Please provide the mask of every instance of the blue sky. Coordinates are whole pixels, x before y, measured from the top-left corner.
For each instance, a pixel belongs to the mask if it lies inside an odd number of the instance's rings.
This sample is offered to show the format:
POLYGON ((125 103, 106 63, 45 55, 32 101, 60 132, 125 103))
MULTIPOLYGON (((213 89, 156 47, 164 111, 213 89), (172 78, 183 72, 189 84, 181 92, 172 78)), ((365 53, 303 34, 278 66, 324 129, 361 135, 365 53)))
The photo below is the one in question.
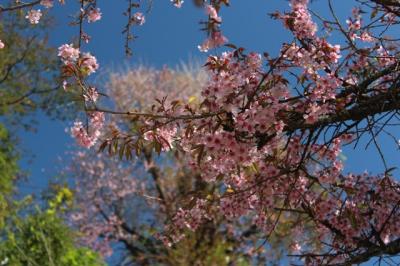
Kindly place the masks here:
MULTIPOLYGON (((167 0, 153 2, 150 12, 146 14, 146 22, 143 26, 134 28, 134 33, 139 38, 130 44, 133 51, 133 57, 127 59, 124 54, 124 37, 121 33, 126 22, 126 17, 121 15, 125 11, 127 1, 107 0, 98 0, 98 5, 103 13, 103 18, 98 22, 85 25, 85 31, 94 38, 91 43, 83 47, 83 51, 89 51, 98 58, 102 71, 117 70, 140 63, 156 67, 167 65, 172 67, 191 58, 205 59, 205 55, 199 52, 197 47, 205 38, 204 33, 199 31, 200 26, 198 22, 205 18, 204 11, 193 6, 190 0, 186 0, 182 8, 178 10, 167 0)), ((232 2, 230 8, 224 8, 221 14, 223 21, 223 31, 231 43, 245 47, 248 51, 267 52, 273 55, 277 54, 282 42, 291 42, 291 37, 287 30, 283 29, 280 22, 270 19, 268 14, 277 10, 288 10, 288 2, 281 0, 242 0, 232 2)), ((32 178, 29 184, 24 185, 25 189, 37 191, 46 186, 48 179, 61 168, 56 157, 62 157, 67 160, 65 153, 71 146, 73 141, 65 131, 73 122, 52 121, 42 114, 38 114, 39 126, 36 134, 21 132, 21 144, 36 156, 30 164, 23 160, 21 165, 32 173, 32 178)), ((74 14, 78 8, 74 1, 67 0, 67 5, 61 7, 57 2, 54 9, 49 10, 56 19, 56 24, 50 34, 50 44, 56 47, 70 42, 73 37, 77 35, 78 29, 67 25, 70 20, 68 16, 74 14)), ((346 169, 361 171, 368 169, 374 171, 382 170, 376 150, 372 148, 366 151, 360 150, 353 152, 345 150, 346 159, 346 169)), ((351 12, 352 1, 335 1, 339 16, 344 20, 351 12)), ((391 143, 385 140, 384 145, 393 164, 397 163, 398 152, 391 143)), ((325 16, 326 1, 318 0, 313 5, 313 9, 321 11, 325 16)), ((217 53, 223 52, 223 47, 210 52, 217 53)))

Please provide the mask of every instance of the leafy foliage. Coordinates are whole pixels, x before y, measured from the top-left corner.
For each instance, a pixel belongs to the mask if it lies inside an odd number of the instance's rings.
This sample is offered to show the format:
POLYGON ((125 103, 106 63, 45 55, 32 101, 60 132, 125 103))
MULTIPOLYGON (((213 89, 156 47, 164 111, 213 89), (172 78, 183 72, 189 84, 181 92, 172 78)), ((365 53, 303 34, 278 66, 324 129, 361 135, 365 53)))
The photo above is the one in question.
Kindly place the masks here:
POLYGON ((13 190, 14 182, 16 178, 18 170, 17 159, 18 161, 18 156, 15 151, 14 144, 11 139, 6 128, 0 123, 0 230, 4 225, 4 219, 8 212, 9 202, 9 198, 13 190))
MULTIPOLYGON (((0 54, 0 212, 0 265, 7 265, 97 265, 103 265, 97 254, 87 248, 76 245, 76 234, 65 221, 63 217, 64 211, 71 206, 72 195, 67 188, 60 189, 56 195, 45 204, 28 196, 21 200, 17 200, 16 187, 17 178, 21 171, 18 165, 19 158, 23 155, 16 136, 12 134, 15 129, 23 128, 29 130, 35 129, 35 120, 30 120, 39 110, 43 111, 53 118, 63 119, 70 116, 75 105, 72 101, 74 93, 66 93, 60 85, 61 81, 58 77, 58 64, 55 49, 48 45, 45 29, 49 27, 51 23, 50 19, 43 20, 43 24, 35 27, 29 26, 26 21, 24 12, 20 10, 13 13, 1 13, 0 28, 1 43, 5 45, 0 54), (44 204, 49 207, 38 207, 44 204)), ((16 1, 9 1, 11 4, 16 1)))
POLYGON ((6 262, 10 265, 20 266, 25 265, 76 266, 98 266, 103 264, 97 254, 87 248, 76 246, 75 241, 77 236, 65 222, 60 214, 65 206, 71 205, 72 195, 68 188, 64 188, 59 190, 53 199, 49 200, 47 208, 43 209, 37 207, 33 210, 30 208, 22 208, 12 216, 8 217, 7 225, 6 229, 2 232, 3 240, 0 244, 0 257, 1 261, 6 262))
POLYGON ((48 44, 45 29, 51 26, 51 18, 43 20, 43 24, 34 27, 26 24, 25 14, 21 11, 13 13, 2 13, 2 17, 0 23, 0 35, 5 46, 1 51, 0 56, 0 114, 8 124, 19 127, 23 126, 27 129, 32 129, 34 125, 32 121, 26 120, 27 116, 32 118, 36 111, 41 110, 55 118, 62 118, 71 117, 71 112, 75 107, 73 93, 67 93, 63 90, 61 85, 62 81, 59 77, 59 63, 56 59, 56 50, 48 44))

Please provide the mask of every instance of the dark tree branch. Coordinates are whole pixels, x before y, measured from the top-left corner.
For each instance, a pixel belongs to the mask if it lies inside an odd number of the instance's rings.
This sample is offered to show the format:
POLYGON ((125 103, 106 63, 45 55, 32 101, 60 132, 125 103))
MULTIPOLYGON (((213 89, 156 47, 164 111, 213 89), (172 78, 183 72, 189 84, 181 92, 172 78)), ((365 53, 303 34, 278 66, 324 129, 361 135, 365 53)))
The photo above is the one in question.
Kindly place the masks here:
POLYGON ((27 3, 25 3, 8 7, 4 7, 0 6, 0 14, 1 12, 14 11, 20 9, 21 9, 34 6, 39 4, 41 1, 39 0, 27 3))

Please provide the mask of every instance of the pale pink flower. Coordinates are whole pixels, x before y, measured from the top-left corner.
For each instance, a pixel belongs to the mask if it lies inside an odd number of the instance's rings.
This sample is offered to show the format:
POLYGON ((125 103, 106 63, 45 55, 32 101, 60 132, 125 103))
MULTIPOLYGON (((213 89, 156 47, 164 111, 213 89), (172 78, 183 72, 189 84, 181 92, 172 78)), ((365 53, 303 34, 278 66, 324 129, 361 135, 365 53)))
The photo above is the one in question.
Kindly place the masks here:
POLYGON ((96 102, 99 96, 99 95, 96 88, 94 87, 90 87, 87 92, 88 93, 84 95, 85 102, 90 101, 96 102))
POLYGON ((219 31, 212 33, 211 37, 205 40, 202 45, 199 45, 198 48, 201 52, 207 52, 211 49, 218 47, 222 45, 228 41, 226 37, 222 35, 223 34, 219 31))
POLYGON ((317 104, 315 103, 311 103, 309 107, 306 114, 303 115, 303 119, 304 118, 306 123, 309 124, 315 123, 318 119, 321 113, 322 113, 322 108, 317 104))
POLYGON ((65 80, 63 80, 63 82, 62 86, 65 92, 66 90, 67 92, 68 82, 65 80))
POLYGON ((219 17, 217 12, 213 6, 209 5, 207 5, 206 8, 206 12, 210 17, 212 19, 219 23, 223 21, 222 20, 221 17, 219 17))
POLYGON ((81 38, 85 43, 89 43, 89 42, 91 38, 92 37, 87 34, 88 33, 82 32, 81 37, 81 38))
POLYGON ((29 20, 31 24, 38 24, 40 19, 42 15, 41 10, 40 12, 40 8, 39 10, 32 10, 28 11, 27 15, 24 17, 29 20))
POLYGON ((103 112, 94 112, 89 114, 89 125, 86 127, 84 127, 83 123, 79 121, 75 122, 73 127, 71 129, 71 134, 76 140, 79 145, 86 148, 89 148, 96 144, 97 141, 101 134, 101 128, 103 127, 105 119, 103 112))
POLYGON ((302 247, 301 246, 298 242, 295 242, 291 247, 292 251, 297 253, 301 251, 302 247))
POLYGON ((70 216, 71 218, 74 222, 82 220, 83 216, 82 213, 74 213, 70 216))
POLYGON ((54 1, 52 0, 41 0, 40 4, 46 7, 46 8, 50 8, 53 7, 54 3, 54 1))
POLYGON ((82 123, 82 122, 77 121, 79 122, 75 122, 73 127, 71 129, 71 134, 76 140, 79 145, 86 148, 90 148, 91 147, 95 144, 96 140, 91 137, 87 132, 82 123))
POLYGON ((292 14, 290 15, 285 15, 283 18, 285 22, 285 26, 293 31, 296 36, 301 39, 308 38, 314 38, 317 30, 317 25, 313 22, 310 14, 308 11, 308 1, 302 0, 301 1, 297 0, 291 0, 292 14))
POLYGON ((378 55, 378 63, 379 61, 380 65, 385 66, 392 64, 395 61, 393 56, 391 56, 386 48, 380 45, 376 51, 378 55))
POLYGON ((89 23, 97 21, 101 19, 102 15, 102 13, 101 13, 99 8, 92 8, 94 9, 90 9, 88 13, 88 21, 89 23))
POLYGON ((84 53, 82 56, 82 68, 86 70, 89 73, 87 74, 91 74, 93 73, 99 68, 99 64, 97 63, 97 59, 92 55, 89 53, 84 53))
POLYGON ((390 235, 388 234, 386 234, 382 239, 385 244, 388 244, 390 241, 390 235))
POLYGON ((147 131, 144 135, 144 139, 148 141, 155 141, 161 144, 162 148, 162 150, 166 151, 170 150, 171 146, 171 142, 172 142, 175 131, 169 131, 165 129, 161 130, 157 130, 157 132, 147 131))
POLYGON ((144 17, 143 13, 139 12, 135 12, 137 13, 133 14, 133 18, 132 19, 135 24, 139 25, 143 25, 145 22, 145 15, 144 17))
POLYGON ((0 41, 0 49, 2 49, 6 46, 5 45, 1 39, 0 41))
POLYGON ((90 124, 93 130, 94 129, 96 131, 101 129, 103 127, 105 119, 104 114, 103 112, 94 112, 89 114, 90 118, 90 124))
POLYGON ((182 0, 171 0, 171 1, 174 5, 175 7, 180 8, 183 6, 181 5, 185 2, 182 0))
POLYGON ((58 56, 62 58, 62 59, 65 64, 76 61, 79 57, 79 53, 80 53, 79 49, 75 48, 74 48, 72 44, 64 44, 58 48, 58 56))
POLYGON ((365 42, 373 42, 374 40, 374 38, 366 31, 365 31, 360 35, 360 39, 365 42))
POLYGON ((349 19, 346 20, 346 24, 347 24, 350 31, 355 31, 360 29, 361 27, 361 21, 359 20, 355 20, 353 21, 349 19))

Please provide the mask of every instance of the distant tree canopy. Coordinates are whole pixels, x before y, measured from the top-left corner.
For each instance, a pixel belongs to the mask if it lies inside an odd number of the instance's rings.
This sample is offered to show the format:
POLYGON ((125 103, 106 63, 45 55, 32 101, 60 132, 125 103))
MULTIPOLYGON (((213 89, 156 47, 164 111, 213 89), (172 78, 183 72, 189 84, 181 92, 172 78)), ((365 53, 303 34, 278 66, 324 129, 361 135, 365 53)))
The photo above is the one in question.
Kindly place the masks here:
POLYGON ((62 205, 67 201, 71 202, 72 195, 67 188, 60 190, 49 199, 40 199, 27 195, 22 198, 18 192, 21 172, 19 165, 19 159, 26 155, 24 148, 20 146, 18 138, 15 133, 17 129, 35 130, 36 124, 33 120, 38 111, 43 111, 53 118, 64 119, 70 115, 69 111, 74 109, 74 103, 71 96, 64 92, 60 81, 55 49, 48 46, 44 30, 48 27, 50 22, 46 21, 41 27, 32 27, 25 23, 25 15, 21 12, 3 14, 1 12, 0 29, 1 40, 5 45, 0 54, 0 265, 31 266, 47 265, 54 266, 79 266, 83 265, 90 266, 104 265, 99 255, 89 249, 79 245, 78 235, 67 223, 62 205))
POLYGON ((0 33, 1 39, 5 46, 1 51, 0 56, 0 114, 4 122, 6 122, 10 125, 30 129, 35 125, 29 120, 34 118, 36 111, 42 111, 54 118, 61 118, 72 117, 71 112, 75 107, 75 102, 71 94, 64 91, 62 87, 62 80, 60 79, 59 62, 56 57, 56 49, 48 45, 46 28, 51 27, 51 18, 49 17, 42 21, 42 25, 32 26, 26 23, 25 14, 20 11, 13 13, 1 13, 0 28, 0 33))
POLYGON ((11 139, 7 130, 1 123, 0 125, 0 229, 4 228, 4 221, 5 217, 9 214, 9 202, 12 198, 12 195, 14 191, 14 186, 19 168, 17 163, 19 158, 15 149, 15 145, 11 139))

